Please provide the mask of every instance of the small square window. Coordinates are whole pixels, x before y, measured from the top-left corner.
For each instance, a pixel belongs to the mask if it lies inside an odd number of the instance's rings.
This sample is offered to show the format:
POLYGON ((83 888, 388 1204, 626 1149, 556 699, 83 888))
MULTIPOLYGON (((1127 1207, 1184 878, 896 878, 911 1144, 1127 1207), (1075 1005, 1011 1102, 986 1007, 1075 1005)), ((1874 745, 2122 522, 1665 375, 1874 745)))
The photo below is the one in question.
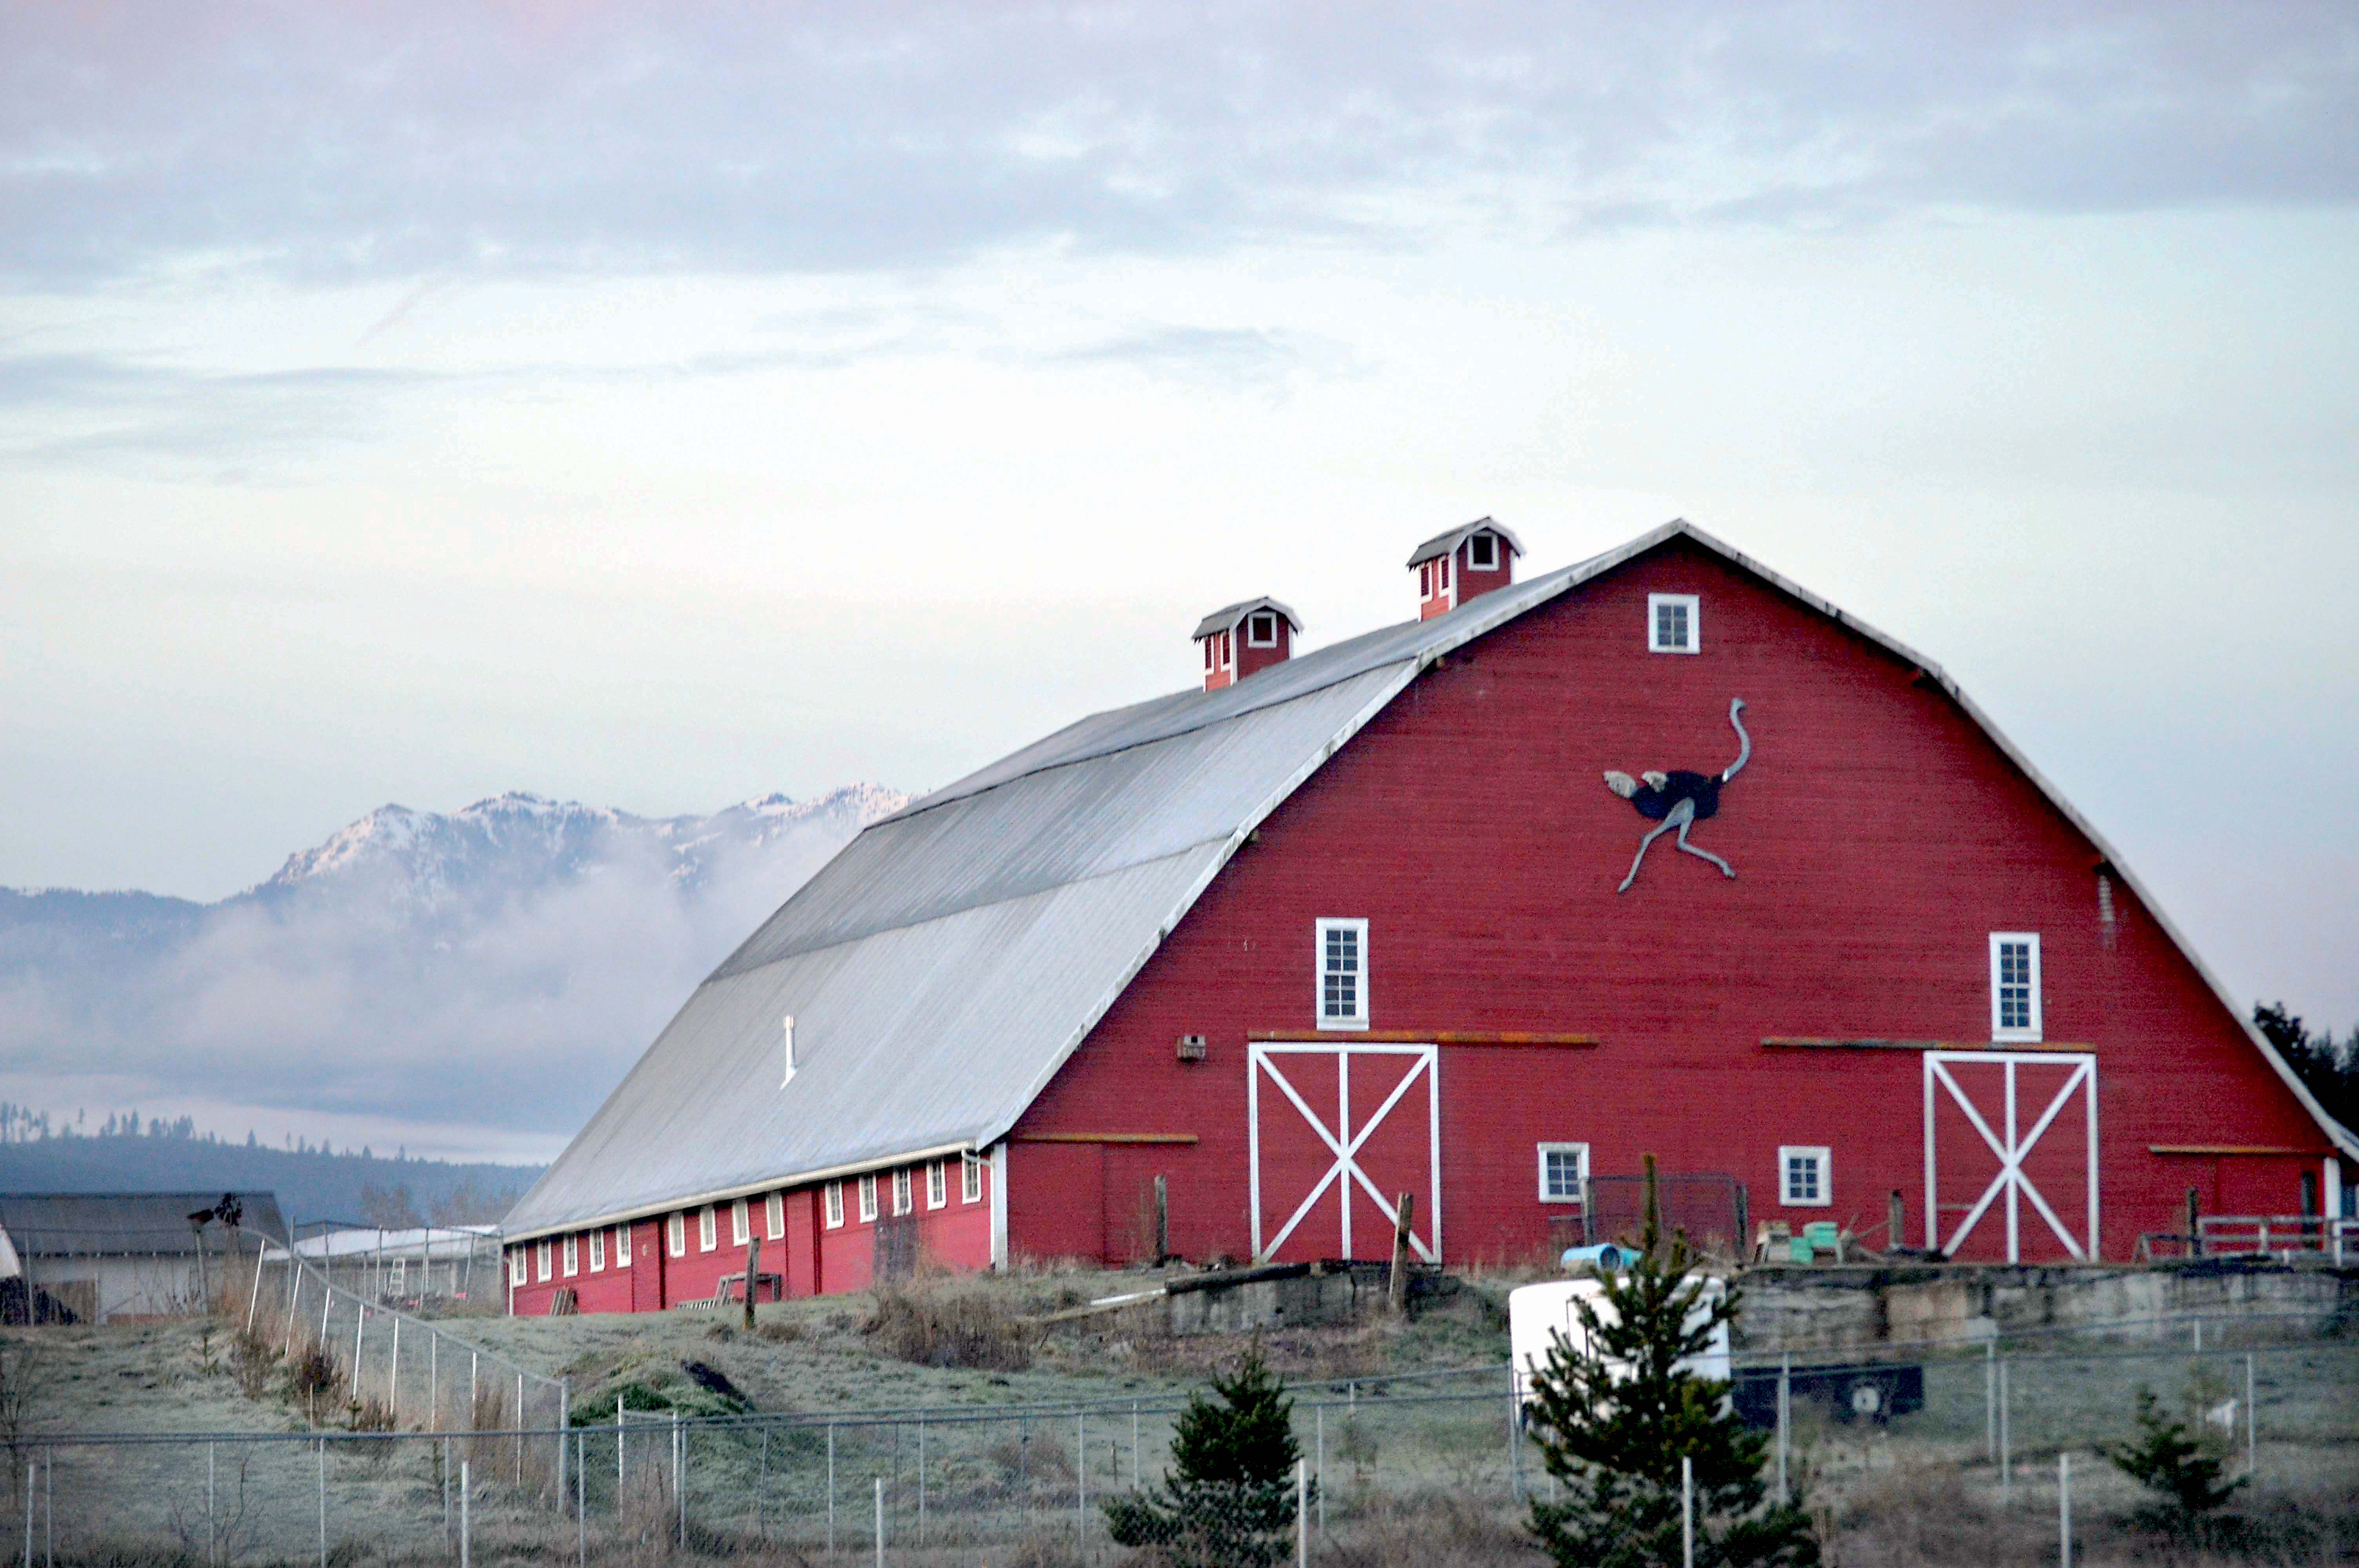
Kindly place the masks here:
POLYGON ((548 1281, 552 1276, 552 1247, 549 1240, 543 1239, 537 1244, 537 1278, 541 1281, 548 1281))
POLYGON ((509 1256, 509 1273, 511 1285, 524 1285, 527 1279, 527 1262, 525 1249, 521 1247, 511 1249, 509 1256))
POLYGON ((785 1200, 783 1193, 772 1193, 765 1199, 766 1238, 773 1240, 782 1239, 785 1234, 785 1200))
POLYGON ((714 1250, 717 1245, 717 1227, 715 1212, 713 1206, 707 1204, 698 1211, 698 1232, 699 1250, 707 1252, 714 1250))
POLYGON ((863 1223, 875 1221, 878 1217, 878 1196, 877 1177, 872 1173, 858 1178, 858 1195, 859 1217, 863 1223))
POLYGON ((632 1260, 631 1230, 629 1225, 621 1225, 614 1228, 615 1263, 618 1268, 628 1268, 632 1260))
POLYGON ((1272 612, 1256 612, 1247 618, 1247 645, 1251 647, 1276 647, 1277 641, 1277 617, 1272 612))
POLYGON ((983 1160, 976 1155, 962 1156, 962 1202, 971 1204, 981 1200, 983 1193, 983 1160))
POLYGON ((675 1258, 684 1257, 686 1250, 685 1214, 680 1212, 675 1212, 668 1218, 668 1247, 669 1255, 675 1258))
POLYGON ((1482 532, 1468 541, 1468 564, 1471 569, 1493 571, 1497 569, 1498 562, 1497 552, 1498 541, 1495 535, 1482 532))
POLYGON ((1652 653, 1697 654, 1701 650, 1700 596, 1653 594, 1648 596, 1648 648, 1652 653))
POLYGON ((948 1200, 947 1172, 945 1162, 936 1161, 929 1163, 927 1173, 927 1189, 928 1206, 929 1209, 939 1209, 946 1206, 948 1200))
POLYGON ((1538 1145, 1539 1189, 1539 1202, 1553 1204, 1577 1204, 1584 1201, 1585 1184, 1588 1176, 1589 1145, 1582 1142, 1549 1142, 1538 1145))
POLYGON ((2035 933, 1992 933, 1990 938, 1992 1036, 1995 1043, 2015 1042, 2036 1043, 2042 1039, 2042 1011, 2038 935, 2035 933))
POLYGON ((1781 1146, 1778 1151, 1779 1180, 1782 1204, 1788 1206, 1829 1206, 1832 1203, 1831 1150, 1826 1146, 1781 1146))
POLYGON ((909 1214, 914 1207, 912 1176, 908 1168, 895 1170, 892 1178, 893 1213, 897 1216, 909 1214))
POLYGON ((750 1215, 747 1200, 742 1198, 734 1201, 731 1207, 733 1245, 743 1247, 751 1240, 750 1215))
POLYGON ((827 1228, 841 1227, 844 1223, 843 1184, 839 1181, 827 1183, 824 1188, 824 1222, 827 1228))
POLYGON ((1443 556, 1436 558, 1434 564, 1436 570, 1436 592, 1447 592, 1451 587, 1451 557, 1443 556))
POLYGON ((606 1247, 605 1242, 606 1233, 603 1230, 589 1233, 589 1269, 593 1273, 603 1271, 605 1266, 606 1247))
POLYGON ((1367 967, 1368 920, 1331 918, 1316 920, 1316 1024, 1321 1030, 1365 1030, 1370 1024, 1367 967))
POLYGON ((562 1241, 562 1272, 565 1277, 575 1277, 580 1271, 580 1253, 578 1238, 569 1235, 562 1241))

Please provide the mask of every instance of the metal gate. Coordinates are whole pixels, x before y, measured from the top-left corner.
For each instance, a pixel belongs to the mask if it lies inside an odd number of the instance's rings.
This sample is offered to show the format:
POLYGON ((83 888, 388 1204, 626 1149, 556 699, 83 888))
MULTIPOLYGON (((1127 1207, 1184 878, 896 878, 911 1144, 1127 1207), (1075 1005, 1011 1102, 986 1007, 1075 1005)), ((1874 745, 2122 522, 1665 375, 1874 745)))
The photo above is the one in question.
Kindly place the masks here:
POLYGON ((1926 1052, 1923 1060, 1927 1245, 1951 1256, 2021 1262, 2027 1249, 2053 1256, 2034 1227, 2027 1238, 2024 1210, 2027 1206, 2072 1260, 2092 1260, 2099 1253, 2099 1173, 2096 1060, 2080 1053, 1926 1052))
POLYGON ((1416 1193, 1408 1243, 1428 1262, 1440 1261, 1441 1184, 1438 1047, 1430 1044, 1250 1044, 1248 1060, 1249 1186, 1255 1257, 1285 1260, 1388 1257, 1397 1215, 1395 1194, 1416 1193), (1313 1105, 1333 1106, 1332 1120, 1313 1105))

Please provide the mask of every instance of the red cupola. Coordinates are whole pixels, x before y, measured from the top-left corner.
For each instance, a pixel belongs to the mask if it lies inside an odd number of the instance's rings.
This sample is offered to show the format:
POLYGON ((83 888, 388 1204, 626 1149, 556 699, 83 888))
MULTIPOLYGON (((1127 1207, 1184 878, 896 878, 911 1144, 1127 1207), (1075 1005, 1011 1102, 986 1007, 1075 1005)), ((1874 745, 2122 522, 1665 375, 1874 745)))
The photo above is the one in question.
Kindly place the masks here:
POLYGON ((1486 517, 1426 540, 1410 557, 1408 565, 1418 576, 1420 620, 1430 619, 1484 593, 1508 586, 1513 580, 1512 558, 1524 552, 1511 531, 1486 517))
POLYGON ((1299 620, 1288 606, 1266 597, 1225 606, 1204 618, 1191 635, 1201 646, 1205 691, 1225 687, 1290 657, 1292 638, 1300 633, 1299 620))

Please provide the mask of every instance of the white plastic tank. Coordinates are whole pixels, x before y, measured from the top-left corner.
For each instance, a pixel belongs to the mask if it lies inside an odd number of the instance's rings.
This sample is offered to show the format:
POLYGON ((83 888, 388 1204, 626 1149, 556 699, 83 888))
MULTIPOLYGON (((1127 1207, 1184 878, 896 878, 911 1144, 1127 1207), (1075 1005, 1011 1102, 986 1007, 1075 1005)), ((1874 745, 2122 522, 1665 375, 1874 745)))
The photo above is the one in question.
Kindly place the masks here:
MULTIPOLYGON (((1561 1333, 1578 1354, 1589 1350, 1589 1338, 1573 1303, 1586 1300, 1602 1325, 1617 1321, 1601 1280, 1583 1279, 1543 1282, 1516 1288, 1508 1296, 1512 1357, 1518 1400, 1529 1400, 1532 1373, 1545 1367, 1554 1336, 1561 1333)), ((1726 1380, 1730 1376, 1730 1341, 1727 1323, 1715 1327, 1705 1353, 1683 1359, 1680 1366, 1701 1377, 1726 1380)), ((1690 1276, 1702 1281, 1704 1289, 1688 1314, 1690 1327, 1700 1325, 1712 1303, 1725 1295, 1726 1281, 1715 1276, 1690 1276)))

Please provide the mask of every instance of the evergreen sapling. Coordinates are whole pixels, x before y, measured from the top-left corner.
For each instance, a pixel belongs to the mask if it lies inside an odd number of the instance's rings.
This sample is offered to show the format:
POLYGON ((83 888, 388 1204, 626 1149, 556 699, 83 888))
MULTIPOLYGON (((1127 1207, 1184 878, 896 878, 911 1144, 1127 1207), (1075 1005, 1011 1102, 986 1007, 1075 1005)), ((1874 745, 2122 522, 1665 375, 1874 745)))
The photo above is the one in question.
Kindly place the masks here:
POLYGON ((1112 1539, 1120 1545, 1159 1549, 1162 1560, 1191 1568, 1269 1568, 1284 1560, 1296 1519, 1295 1472, 1301 1453, 1291 1429, 1291 1401, 1284 1396, 1280 1380, 1266 1368, 1256 1339, 1232 1374, 1213 1374, 1209 1393, 1196 1392, 1176 1422, 1171 1449, 1172 1466, 1161 1485, 1103 1502, 1112 1539))

